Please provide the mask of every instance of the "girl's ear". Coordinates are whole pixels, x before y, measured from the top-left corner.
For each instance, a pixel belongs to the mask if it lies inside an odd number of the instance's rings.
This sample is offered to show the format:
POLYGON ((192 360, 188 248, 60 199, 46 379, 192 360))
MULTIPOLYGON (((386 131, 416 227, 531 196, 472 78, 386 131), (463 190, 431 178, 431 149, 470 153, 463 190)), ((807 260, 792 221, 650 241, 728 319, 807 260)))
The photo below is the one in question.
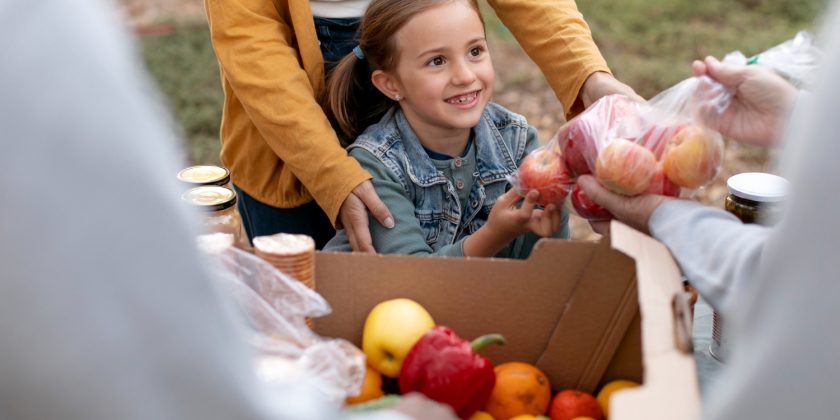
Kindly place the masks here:
POLYGON ((371 82, 376 88, 386 96, 397 101, 401 95, 398 82, 393 76, 381 70, 375 70, 371 75, 371 82))

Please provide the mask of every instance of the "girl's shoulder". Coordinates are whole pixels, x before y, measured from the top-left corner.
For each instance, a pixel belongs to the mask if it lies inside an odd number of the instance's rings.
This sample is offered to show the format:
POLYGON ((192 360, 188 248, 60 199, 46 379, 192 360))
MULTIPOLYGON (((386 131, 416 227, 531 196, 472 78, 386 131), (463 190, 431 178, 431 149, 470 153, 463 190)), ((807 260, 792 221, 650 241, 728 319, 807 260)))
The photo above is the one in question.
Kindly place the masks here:
POLYGON ((491 101, 485 106, 484 115, 499 129, 500 129, 510 126, 516 126, 527 129, 528 125, 526 118, 523 116, 510 110, 499 104, 491 101))
POLYGON ((396 111, 392 108, 376 123, 366 128, 347 149, 352 152, 355 149, 363 149, 375 155, 380 156, 394 147, 398 147, 401 142, 401 138, 395 116, 396 111))

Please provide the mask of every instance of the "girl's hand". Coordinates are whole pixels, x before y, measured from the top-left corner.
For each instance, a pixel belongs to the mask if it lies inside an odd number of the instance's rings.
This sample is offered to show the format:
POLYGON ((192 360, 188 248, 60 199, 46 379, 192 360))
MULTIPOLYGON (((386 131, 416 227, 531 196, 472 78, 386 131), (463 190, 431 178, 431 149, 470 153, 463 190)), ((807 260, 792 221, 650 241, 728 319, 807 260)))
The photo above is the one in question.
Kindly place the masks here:
POLYGON ((544 210, 534 209, 539 193, 535 190, 530 191, 524 198, 512 189, 499 197, 490 213, 487 223, 474 233, 468 237, 464 244, 464 256, 491 257, 500 251, 518 236, 532 231, 541 236, 550 236, 559 230, 562 220, 560 210, 554 205, 550 205, 544 210), (521 206, 517 207, 519 201, 523 201, 521 206))
POLYGON ((541 216, 542 211, 534 209, 539 193, 534 190, 528 192, 524 198, 521 206, 517 208, 517 204, 522 198, 515 189, 511 189, 498 198, 489 215, 486 225, 487 229, 492 232, 494 237, 506 244, 518 236, 530 231, 532 226, 538 226, 542 223, 546 222, 541 216), (538 212, 541 214, 534 214, 538 212))
POLYGON ((532 214, 528 224, 528 230, 542 237, 550 237, 561 229, 562 217, 560 209, 555 204, 550 204, 543 210, 535 209, 532 214))

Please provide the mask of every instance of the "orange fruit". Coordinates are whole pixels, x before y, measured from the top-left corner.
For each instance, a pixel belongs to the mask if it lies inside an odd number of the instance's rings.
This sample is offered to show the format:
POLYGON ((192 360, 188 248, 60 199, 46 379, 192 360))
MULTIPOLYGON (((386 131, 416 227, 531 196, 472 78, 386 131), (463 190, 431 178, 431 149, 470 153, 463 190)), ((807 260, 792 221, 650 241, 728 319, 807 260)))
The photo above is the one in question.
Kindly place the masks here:
POLYGON ((497 420, 506 420, 519 415, 541 415, 546 413, 551 399, 551 390, 549 381, 546 375, 533 365, 521 362, 509 362, 495 366, 496 382, 485 410, 497 420))
POLYGON ((470 416, 468 420, 496 420, 491 415, 486 412, 482 411, 477 411, 471 416, 470 416))
POLYGON ((348 396, 345 400, 346 404, 354 404, 364 402, 382 397, 384 393, 382 389, 382 375, 368 365, 366 365, 366 371, 363 383, 360 390, 359 394, 352 396, 348 396))
POLYGON ((583 416, 585 417, 576 417, 572 420, 596 420, 591 417, 587 417, 583 416))
POLYGON ((547 417, 543 416, 538 416, 528 415, 522 414, 524 415, 518 415, 509 419, 510 420, 549 420, 547 417))
POLYGON ((636 382, 627 380, 614 380, 604 385, 598 393, 596 398, 606 418, 609 416, 609 401, 613 393, 622 389, 632 388, 640 386, 640 384, 636 382))
POLYGON ((560 392, 556 395, 551 403, 551 407, 550 416, 551 420, 572 420, 578 417, 590 417, 596 420, 603 420, 603 413, 597 400, 590 394, 582 391, 574 390, 565 390, 560 392))

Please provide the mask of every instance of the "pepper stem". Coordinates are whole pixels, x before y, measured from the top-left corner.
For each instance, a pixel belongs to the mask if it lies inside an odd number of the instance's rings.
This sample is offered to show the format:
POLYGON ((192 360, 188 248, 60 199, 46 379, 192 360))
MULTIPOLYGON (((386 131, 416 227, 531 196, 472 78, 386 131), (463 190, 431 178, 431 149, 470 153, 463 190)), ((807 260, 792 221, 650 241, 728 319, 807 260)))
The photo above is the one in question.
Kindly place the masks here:
POLYGON ((506 339, 502 335, 498 334, 489 334, 478 337, 471 342, 471 347, 474 352, 478 352, 486 346, 490 344, 497 344, 502 345, 506 343, 506 339))

